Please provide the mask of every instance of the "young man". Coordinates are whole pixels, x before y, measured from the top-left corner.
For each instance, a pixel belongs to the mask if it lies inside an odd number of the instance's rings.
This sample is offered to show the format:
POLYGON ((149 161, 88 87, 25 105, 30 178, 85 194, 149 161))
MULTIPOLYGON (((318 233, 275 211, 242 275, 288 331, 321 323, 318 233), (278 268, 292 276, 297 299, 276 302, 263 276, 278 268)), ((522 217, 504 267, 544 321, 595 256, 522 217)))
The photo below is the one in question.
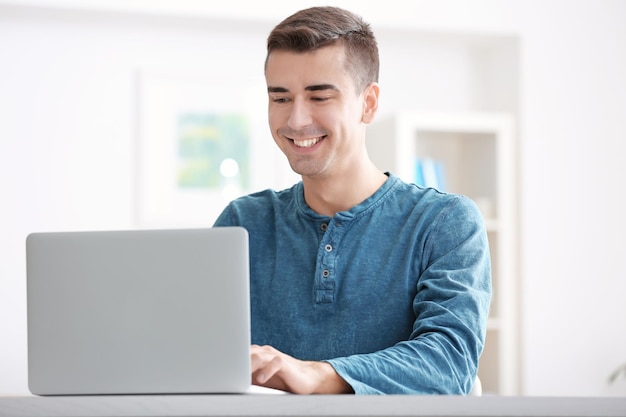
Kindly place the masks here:
POLYGON ((485 230, 477 207, 467 198, 405 183, 390 173, 382 173, 369 159, 365 144, 366 128, 376 114, 379 94, 377 44, 369 25, 348 11, 331 7, 305 9, 284 20, 269 34, 265 73, 269 98, 269 124, 273 138, 303 181, 284 191, 267 190, 235 200, 220 214, 215 226, 242 225, 250 235, 252 342, 251 353, 253 383, 297 393, 414 393, 465 394, 471 391, 484 342, 491 291, 489 250, 485 230))

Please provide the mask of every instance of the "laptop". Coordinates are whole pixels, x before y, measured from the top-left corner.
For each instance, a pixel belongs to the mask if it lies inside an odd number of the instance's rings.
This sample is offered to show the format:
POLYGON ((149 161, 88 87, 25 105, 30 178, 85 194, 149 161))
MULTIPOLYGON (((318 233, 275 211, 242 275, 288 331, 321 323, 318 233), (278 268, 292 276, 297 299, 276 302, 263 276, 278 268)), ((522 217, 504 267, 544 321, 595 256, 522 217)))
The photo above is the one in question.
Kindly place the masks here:
POLYGON ((26 239, 28 336, 28 382, 30 391, 36 395, 167 394, 263 392, 251 386, 249 350, 250 334, 248 233, 238 226, 201 229, 31 233, 26 239))

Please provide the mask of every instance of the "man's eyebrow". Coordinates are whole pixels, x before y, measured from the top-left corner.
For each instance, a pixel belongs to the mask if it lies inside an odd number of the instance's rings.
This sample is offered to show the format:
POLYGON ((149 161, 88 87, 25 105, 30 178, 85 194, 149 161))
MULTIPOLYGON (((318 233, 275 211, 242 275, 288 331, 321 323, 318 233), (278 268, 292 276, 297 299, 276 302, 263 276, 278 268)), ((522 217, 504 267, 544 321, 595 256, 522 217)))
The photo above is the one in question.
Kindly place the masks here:
POLYGON ((311 91, 332 90, 339 91, 339 89, 334 85, 332 84, 318 84, 320 85, 315 85, 307 86, 304 90, 311 91))
POLYGON ((278 87, 268 86, 267 90, 269 94, 270 93, 285 93, 289 92, 289 90, 283 87, 278 87))

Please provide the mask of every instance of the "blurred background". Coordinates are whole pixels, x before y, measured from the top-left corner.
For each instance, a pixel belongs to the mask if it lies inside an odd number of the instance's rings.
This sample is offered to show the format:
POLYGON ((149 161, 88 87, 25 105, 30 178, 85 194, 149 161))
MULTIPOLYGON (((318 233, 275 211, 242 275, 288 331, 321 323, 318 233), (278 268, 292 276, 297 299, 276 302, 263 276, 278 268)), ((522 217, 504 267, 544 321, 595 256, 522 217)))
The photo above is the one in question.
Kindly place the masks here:
MULTIPOLYGON (((87 0, 0 1, 0 395, 27 394, 25 239, 30 232, 210 226, 226 203, 237 195, 265 188, 283 189, 298 180, 277 150, 267 128, 264 76, 265 38, 275 24, 298 9, 330 3, 313 1, 87 0)), ((371 23, 379 42, 381 57, 381 97, 379 119, 405 111, 445 114, 497 112, 513 119, 510 201, 515 282, 511 306, 515 335, 512 394, 580 396, 626 395, 626 371, 609 383, 610 375, 626 363, 626 295, 624 165, 626 151, 626 2, 618 0, 464 0, 363 2, 354 0, 334 3, 353 11, 371 23)))

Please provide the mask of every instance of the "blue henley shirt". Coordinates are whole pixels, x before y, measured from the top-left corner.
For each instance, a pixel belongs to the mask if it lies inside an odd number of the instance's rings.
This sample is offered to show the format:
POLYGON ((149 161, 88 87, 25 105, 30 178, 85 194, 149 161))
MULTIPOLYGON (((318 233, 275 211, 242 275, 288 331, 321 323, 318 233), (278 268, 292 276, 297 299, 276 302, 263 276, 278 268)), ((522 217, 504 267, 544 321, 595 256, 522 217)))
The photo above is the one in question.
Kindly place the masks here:
POLYGON ((491 293, 491 274, 488 241, 482 218, 475 204, 468 198, 406 183, 390 173, 389 178, 372 196, 349 210, 336 213, 332 218, 315 213, 305 202, 302 182, 282 191, 267 190, 239 198, 228 205, 216 221, 215 226, 243 226, 249 232, 252 343, 272 346, 299 359, 328 361, 358 394, 466 394, 471 390, 484 344, 491 293))

